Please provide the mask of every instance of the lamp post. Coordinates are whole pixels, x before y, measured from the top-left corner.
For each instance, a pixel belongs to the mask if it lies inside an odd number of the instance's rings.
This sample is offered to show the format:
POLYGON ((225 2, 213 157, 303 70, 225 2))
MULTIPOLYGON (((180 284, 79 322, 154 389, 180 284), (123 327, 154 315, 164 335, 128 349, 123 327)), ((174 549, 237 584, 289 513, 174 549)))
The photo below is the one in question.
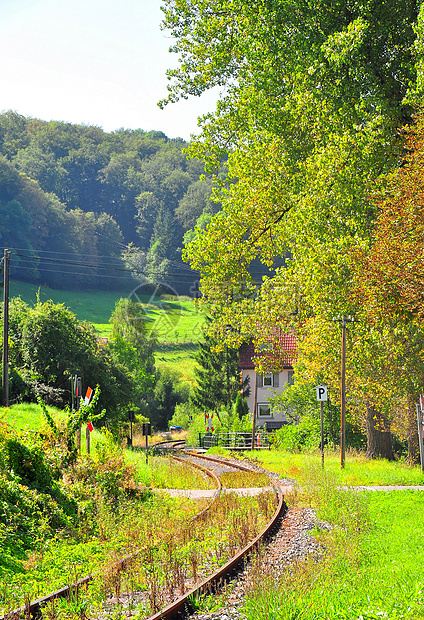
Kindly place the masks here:
POLYGON ((333 321, 341 322, 342 332, 341 363, 341 468, 345 468, 345 435, 346 401, 346 388, 345 384, 346 364, 346 328, 348 322, 354 322, 354 317, 344 315, 342 316, 333 317, 333 321))

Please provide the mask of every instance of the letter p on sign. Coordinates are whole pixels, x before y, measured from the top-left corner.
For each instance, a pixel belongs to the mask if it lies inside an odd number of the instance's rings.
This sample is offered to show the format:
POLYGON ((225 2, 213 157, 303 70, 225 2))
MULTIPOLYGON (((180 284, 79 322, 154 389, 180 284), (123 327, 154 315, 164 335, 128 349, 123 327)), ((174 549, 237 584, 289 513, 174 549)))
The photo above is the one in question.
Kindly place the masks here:
POLYGON ((316 386, 317 401, 327 401, 327 386, 325 385, 316 386))

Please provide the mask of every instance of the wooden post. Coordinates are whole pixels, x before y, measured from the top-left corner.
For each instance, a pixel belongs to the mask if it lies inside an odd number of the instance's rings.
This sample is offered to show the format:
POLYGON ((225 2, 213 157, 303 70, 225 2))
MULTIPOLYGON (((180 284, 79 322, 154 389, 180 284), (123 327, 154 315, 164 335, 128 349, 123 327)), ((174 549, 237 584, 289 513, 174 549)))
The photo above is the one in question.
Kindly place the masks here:
POLYGON ((418 430, 419 446, 420 454, 420 458, 421 468, 423 472, 424 470, 424 456, 423 433, 423 428, 421 410, 420 405, 416 405, 417 416, 418 430))
POLYGON ((9 406, 9 374, 8 370, 9 358, 9 346, 8 342, 9 322, 9 269, 10 253, 8 249, 4 249, 4 282, 3 317, 3 341, 2 364, 2 403, 5 407, 9 406))
POLYGON ((86 428, 86 451, 87 455, 90 455, 90 431, 87 423, 86 428))
MULTIPOLYGON (((80 407, 80 401, 82 393, 82 381, 81 377, 77 377, 77 389, 76 400, 75 409, 78 411, 80 407)), ((77 449, 78 453, 81 454, 81 428, 80 426, 76 433, 77 449)))

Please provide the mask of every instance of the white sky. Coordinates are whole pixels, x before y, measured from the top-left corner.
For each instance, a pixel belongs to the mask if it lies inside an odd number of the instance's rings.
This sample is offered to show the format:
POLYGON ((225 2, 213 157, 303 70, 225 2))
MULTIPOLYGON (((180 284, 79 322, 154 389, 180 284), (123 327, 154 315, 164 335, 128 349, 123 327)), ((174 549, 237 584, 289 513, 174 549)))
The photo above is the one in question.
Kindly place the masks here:
POLYGON ((167 52, 172 40, 169 35, 161 31, 159 25, 162 18, 161 0, 0 0, 0 112, 11 109, 23 115, 43 119, 97 125, 108 131, 125 128, 163 131, 168 137, 181 137, 188 140, 191 133, 197 133, 197 116, 214 110, 217 96, 214 92, 166 106, 162 112, 156 103, 167 95, 165 70, 177 65, 177 55, 167 52))

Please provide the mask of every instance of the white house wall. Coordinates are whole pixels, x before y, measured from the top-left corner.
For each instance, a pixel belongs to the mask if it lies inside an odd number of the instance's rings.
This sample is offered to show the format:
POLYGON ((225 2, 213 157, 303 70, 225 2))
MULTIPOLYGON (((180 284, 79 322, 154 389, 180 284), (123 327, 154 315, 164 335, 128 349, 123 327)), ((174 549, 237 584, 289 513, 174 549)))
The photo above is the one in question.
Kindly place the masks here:
POLYGON ((274 410, 270 410, 270 415, 264 416, 258 416, 258 410, 261 405, 266 405, 270 403, 270 399, 279 393, 282 393, 286 388, 289 382, 289 373, 294 372, 288 369, 274 374, 278 374, 278 387, 259 387, 255 388, 256 383, 256 371, 252 370, 242 370, 242 377, 243 381, 248 375, 249 381, 251 394, 247 400, 250 414, 253 414, 255 406, 255 390, 256 388, 256 401, 257 405, 255 414, 257 426, 262 426, 267 422, 287 422, 286 416, 281 412, 274 410))

